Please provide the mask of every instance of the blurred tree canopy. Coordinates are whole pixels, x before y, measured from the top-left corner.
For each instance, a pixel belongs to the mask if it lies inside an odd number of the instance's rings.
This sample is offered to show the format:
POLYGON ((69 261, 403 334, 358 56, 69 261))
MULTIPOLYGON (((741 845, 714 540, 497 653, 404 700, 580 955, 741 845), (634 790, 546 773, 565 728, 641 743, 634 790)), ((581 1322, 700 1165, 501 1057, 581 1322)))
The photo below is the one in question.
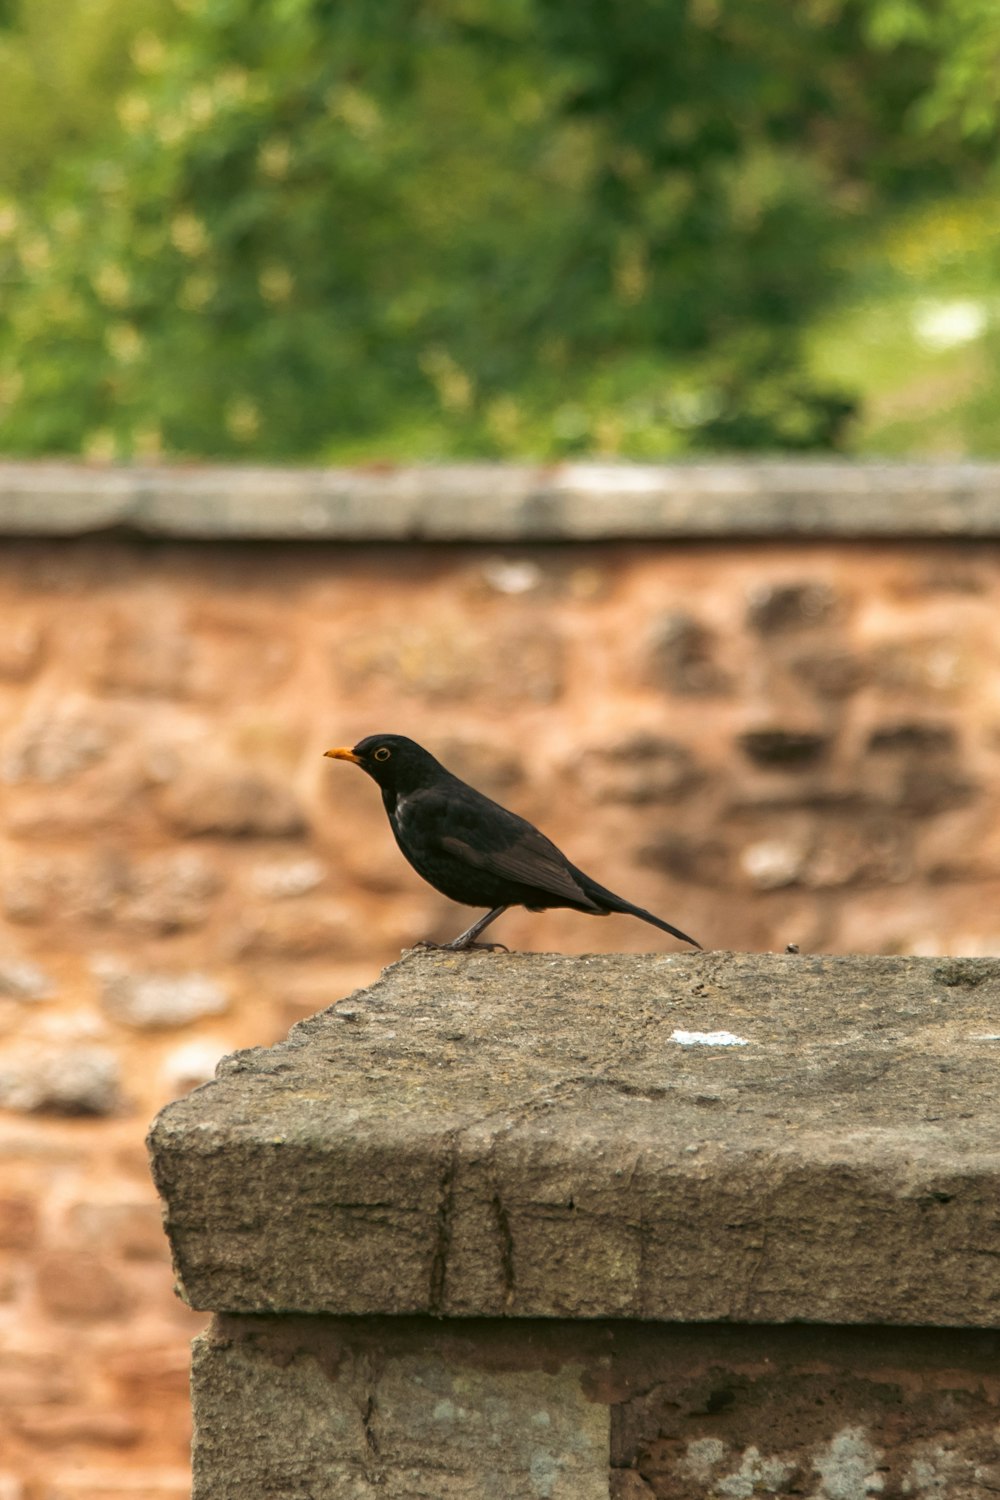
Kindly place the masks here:
MULTIPOLYGON (((309 460, 483 455, 553 457, 588 451, 654 459, 713 449, 836 449, 848 444, 865 379, 846 348, 838 361, 835 324, 862 262, 876 287, 895 264, 887 244, 943 203, 991 204, 1000 121, 1000 11, 993 0, 392 0, 79 0, 0 1, 0 147, 0 448, 15 453, 81 453, 97 457, 173 454, 309 460)), ((971 214, 980 234, 985 291, 999 274, 1000 216, 986 207, 971 214)))

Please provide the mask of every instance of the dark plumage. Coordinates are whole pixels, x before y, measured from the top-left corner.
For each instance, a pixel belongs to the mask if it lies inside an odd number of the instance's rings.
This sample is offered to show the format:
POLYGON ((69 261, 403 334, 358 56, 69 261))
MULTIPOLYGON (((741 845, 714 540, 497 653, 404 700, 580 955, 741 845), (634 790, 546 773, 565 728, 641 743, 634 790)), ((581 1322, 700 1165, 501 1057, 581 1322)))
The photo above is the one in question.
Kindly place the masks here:
POLYGON ((461 781, 414 741, 399 735, 369 735, 352 748, 329 749, 325 755, 357 764, 378 783, 396 841, 411 866, 431 885, 454 902, 491 910, 451 943, 438 945, 453 950, 501 945, 476 944, 477 936, 509 907, 521 905, 532 911, 563 907, 595 915, 630 914, 698 948, 700 944, 675 927, 608 890, 575 866, 534 826, 461 781))

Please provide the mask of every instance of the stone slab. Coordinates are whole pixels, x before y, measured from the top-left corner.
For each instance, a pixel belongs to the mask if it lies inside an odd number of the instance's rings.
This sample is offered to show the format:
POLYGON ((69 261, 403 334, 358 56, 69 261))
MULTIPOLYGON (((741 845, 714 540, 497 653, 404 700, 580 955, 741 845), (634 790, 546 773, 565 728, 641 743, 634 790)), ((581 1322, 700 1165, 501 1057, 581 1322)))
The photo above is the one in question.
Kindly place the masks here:
POLYGON ((381 1313, 1000 1326, 1000 963, 992 960, 748 954, 561 956, 413 952, 364 991, 295 1027, 284 1044, 237 1054, 220 1065, 219 1079, 163 1110, 151 1132, 153 1162, 183 1294, 195 1307, 234 1312, 381 1313))
POLYGON ((987 462, 915 463, 832 460, 739 460, 665 465, 570 463, 541 466, 481 463, 319 469, 209 465, 104 466, 52 461, 0 463, 0 534, 78 535, 117 527, 151 537, 360 541, 513 542, 672 538, 907 537, 1000 536, 1000 464, 987 462))

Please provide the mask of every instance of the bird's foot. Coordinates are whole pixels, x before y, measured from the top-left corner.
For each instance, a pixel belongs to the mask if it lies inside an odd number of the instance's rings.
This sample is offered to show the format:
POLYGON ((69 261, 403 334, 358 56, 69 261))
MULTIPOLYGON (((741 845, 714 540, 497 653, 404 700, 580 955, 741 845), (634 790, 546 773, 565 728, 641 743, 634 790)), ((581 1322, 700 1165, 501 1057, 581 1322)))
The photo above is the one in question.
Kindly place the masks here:
POLYGON ((496 951, 511 952, 507 946, 498 942, 467 942, 455 941, 444 943, 439 943, 432 940, 420 940, 413 945, 417 948, 423 948, 432 950, 456 952, 481 951, 496 951))

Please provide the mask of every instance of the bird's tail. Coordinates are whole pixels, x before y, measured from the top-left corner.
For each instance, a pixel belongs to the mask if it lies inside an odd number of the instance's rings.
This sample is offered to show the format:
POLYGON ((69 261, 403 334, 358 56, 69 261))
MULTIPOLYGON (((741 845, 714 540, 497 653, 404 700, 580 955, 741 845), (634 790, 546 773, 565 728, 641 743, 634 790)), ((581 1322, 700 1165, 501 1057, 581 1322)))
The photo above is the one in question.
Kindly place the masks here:
MULTIPOLYGON (((685 933, 646 910, 631 903, 607 889, 600 886, 588 877, 582 877, 587 893, 608 912, 633 915, 701 951, 702 945, 685 933)), ((578 877, 583 873, 574 871, 578 877)))
POLYGON ((634 916, 660 929, 689 944, 701 952, 702 946, 699 942, 675 927, 642 908, 623 901, 618 909, 634 916))

